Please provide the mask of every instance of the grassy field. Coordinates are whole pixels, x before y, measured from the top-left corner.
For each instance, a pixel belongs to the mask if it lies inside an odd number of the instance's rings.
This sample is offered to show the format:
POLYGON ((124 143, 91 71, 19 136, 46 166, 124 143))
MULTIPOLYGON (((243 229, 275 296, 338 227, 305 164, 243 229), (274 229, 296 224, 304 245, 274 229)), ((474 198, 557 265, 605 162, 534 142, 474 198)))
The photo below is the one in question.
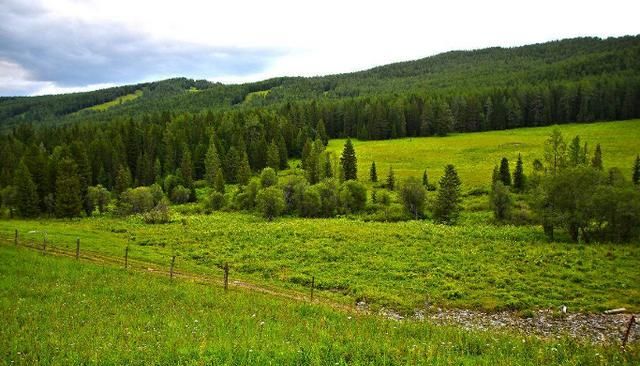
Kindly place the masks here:
MULTIPOLYGON (((423 170, 427 170, 433 183, 437 182, 446 164, 454 164, 465 187, 487 186, 490 182, 493 166, 499 164, 501 157, 507 157, 510 161, 513 170, 519 153, 523 156, 526 172, 531 171, 533 160, 537 158, 543 160, 543 148, 544 142, 555 127, 525 128, 501 131, 460 134, 455 134, 445 137, 426 137, 376 141, 354 141, 358 162, 358 174, 360 179, 368 179, 369 169, 372 161, 376 161, 379 179, 386 177, 390 164, 398 177, 416 176, 421 179, 423 170)), ((568 144, 574 136, 579 135, 582 142, 587 142, 592 153, 597 143, 601 143, 605 168, 612 167, 619 167, 630 177, 634 159, 640 152, 640 120, 627 121, 558 125, 568 144)), ((345 140, 330 140, 327 150, 340 154, 345 140)))
POLYGON ((233 277, 284 288, 304 290, 314 275, 321 295, 348 304, 363 300, 375 307, 384 306, 407 312, 432 304, 449 307, 479 308, 487 310, 552 308, 557 309, 564 304, 574 311, 597 311, 620 307, 640 311, 640 247, 637 243, 623 245, 547 243, 539 227, 498 226, 470 222, 451 227, 420 221, 393 223, 366 222, 347 218, 323 219, 281 218, 271 223, 253 214, 218 212, 211 215, 174 215, 174 222, 164 225, 146 225, 139 217, 121 218, 98 217, 75 220, 18 220, 0 221, 0 236, 11 240, 17 228, 23 241, 41 243, 45 230, 50 244, 75 248, 76 236, 81 239, 83 249, 122 257, 130 236, 134 236, 129 254, 133 258, 141 258, 168 267, 170 255, 178 255, 177 267, 200 273, 220 274, 224 262, 230 262, 233 277))
POLYGON ((325 306, 297 301, 288 301, 240 289, 231 289, 225 293, 221 287, 159 277, 150 274, 41 255, 31 250, 0 245, 0 365, 58 364, 63 365, 119 364, 246 365, 452 365, 638 365, 640 352, 636 344, 623 353, 617 346, 602 347, 563 339, 546 340, 504 332, 472 331, 420 322, 398 322, 374 316, 339 312, 325 306))
POLYGON ((103 111, 120 104, 128 102, 133 100, 139 97, 143 94, 142 90, 138 90, 134 93, 128 94, 117 98, 111 101, 96 105, 86 108, 86 110, 99 111, 103 111))

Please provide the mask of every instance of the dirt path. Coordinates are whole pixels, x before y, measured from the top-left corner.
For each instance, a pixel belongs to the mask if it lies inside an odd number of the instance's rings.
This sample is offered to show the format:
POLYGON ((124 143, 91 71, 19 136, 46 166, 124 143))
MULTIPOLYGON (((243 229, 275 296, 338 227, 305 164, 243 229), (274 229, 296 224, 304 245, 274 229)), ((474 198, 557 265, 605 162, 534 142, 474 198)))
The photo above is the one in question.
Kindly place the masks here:
MULTIPOLYGON (((628 325, 631 314, 617 314, 611 315, 587 313, 563 313, 550 310, 538 310, 525 318, 513 312, 504 312, 488 313, 480 311, 461 309, 446 309, 433 307, 428 309, 418 310, 411 316, 403 316, 392 310, 383 309, 378 312, 379 315, 398 321, 429 321, 435 324, 451 324, 474 330, 507 329, 527 335, 531 335, 547 338, 559 338, 564 336, 596 343, 606 343, 619 344, 628 325)), ((291 300, 310 302, 310 294, 247 282, 242 280, 229 280, 229 287, 251 291, 291 300)), ((160 268, 157 263, 128 258, 127 270, 149 273, 167 278, 170 274, 166 268, 160 268)), ((321 304, 343 312, 370 314, 367 304, 359 303, 354 306, 339 303, 323 297, 316 293, 313 303, 321 304)), ((78 259, 97 264, 124 267, 124 259, 90 251, 82 250, 78 259)), ((178 279, 199 283, 223 286, 223 276, 204 275, 175 270, 172 275, 178 279)), ((65 257, 76 258, 75 250, 48 245, 45 254, 65 257)), ((636 322, 630 331, 629 342, 640 342, 640 323, 636 322)), ((42 246, 20 243, 16 248, 26 248, 42 252, 42 246)), ((15 246, 12 239, 3 238, 0 242, 6 246, 15 246)), ((636 314, 636 319, 640 319, 640 314, 636 314)))

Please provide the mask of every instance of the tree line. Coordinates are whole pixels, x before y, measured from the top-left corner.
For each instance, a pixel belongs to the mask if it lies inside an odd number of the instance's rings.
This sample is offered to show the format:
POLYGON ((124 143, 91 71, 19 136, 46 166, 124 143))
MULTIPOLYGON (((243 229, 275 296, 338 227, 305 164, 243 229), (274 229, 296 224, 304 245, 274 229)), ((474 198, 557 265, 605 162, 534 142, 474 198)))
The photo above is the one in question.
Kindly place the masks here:
POLYGON ((633 163, 631 176, 626 177, 619 168, 613 167, 605 171, 603 164, 603 152, 599 143, 591 153, 587 142, 581 142, 580 136, 575 136, 568 144, 558 129, 555 129, 545 142, 543 160, 536 159, 532 162, 533 170, 528 176, 524 173, 522 156, 518 156, 515 169, 511 175, 508 158, 502 158, 500 164, 495 166, 492 177, 492 187, 489 199, 496 220, 500 222, 514 222, 514 194, 521 196, 533 211, 531 219, 540 224, 549 240, 554 240, 556 228, 564 229, 572 241, 589 243, 595 241, 626 242, 640 239, 640 154, 633 163))

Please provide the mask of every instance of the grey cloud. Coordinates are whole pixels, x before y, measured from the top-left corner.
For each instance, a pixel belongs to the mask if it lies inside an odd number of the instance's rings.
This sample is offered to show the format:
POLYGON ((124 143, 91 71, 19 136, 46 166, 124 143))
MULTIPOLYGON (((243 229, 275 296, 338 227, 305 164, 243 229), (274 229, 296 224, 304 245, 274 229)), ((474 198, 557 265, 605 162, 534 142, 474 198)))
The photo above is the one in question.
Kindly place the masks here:
POLYGON ((3 0, 3 9, 0 13, 0 58, 19 65, 29 73, 32 82, 47 81, 60 86, 78 86, 102 83, 131 83, 155 77, 183 76, 195 78, 213 77, 227 75, 243 75, 261 72, 281 52, 277 50, 261 49, 242 49, 226 47, 215 47, 171 41, 158 41, 114 23, 90 24, 80 21, 67 21, 51 16, 41 9, 24 5, 24 1, 3 0))

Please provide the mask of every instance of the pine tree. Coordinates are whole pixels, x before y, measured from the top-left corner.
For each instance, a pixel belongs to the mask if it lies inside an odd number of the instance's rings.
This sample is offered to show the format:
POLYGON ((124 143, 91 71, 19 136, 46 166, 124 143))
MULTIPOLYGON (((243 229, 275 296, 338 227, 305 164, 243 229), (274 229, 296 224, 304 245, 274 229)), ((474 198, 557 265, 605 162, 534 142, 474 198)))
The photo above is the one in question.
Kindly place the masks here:
POLYGON ((440 187, 434 207, 434 217, 440 222, 447 224, 452 224, 456 221, 461 209, 460 202, 460 190, 461 182, 453 165, 449 164, 445 169, 445 173, 439 183, 440 187))
POLYGON ((600 170, 603 170, 603 168, 602 153, 600 144, 597 144, 591 164, 593 168, 600 170))
POLYGON ((248 184, 251 177, 251 170, 249 165, 248 156, 246 152, 241 152, 241 156, 236 173, 236 180, 238 184, 244 185, 248 184))
POLYGON ((376 183, 378 180, 376 168, 375 161, 373 161, 370 168, 370 181, 376 183))
POLYGON ((525 183, 525 177, 523 169, 523 164, 522 159, 520 154, 519 154, 515 170, 513 174, 513 185, 514 189, 520 192, 524 191, 525 183))
POLYGON ((346 140, 340 161, 341 160, 342 171, 344 175, 344 180, 357 180, 357 160, 354 148, 352 143, 350 139, 346 140))
POLYGON ((330 153, 328 152, 324 152, 323 155, 323 161, 321 169, 321 178, 323 179, 328 178, 332 178, 334 173, 333 174, 333 169, 331 161, 330 153))
POLYGON ((634 166, 633 170, 632 181, 635 185, 639 185, 640 183, 640 155, 637 155, 634 166))
POLYGON ((211 138, 210 145, 205 156, 205 162, 204 160, 205 170, 205 179, 210 187, 214 187, 216 183, 216 177, 221 170, 221 164, 220 160, 214 140, 213 135, 211 138))
POLYGON ((429 185, 428 175, 426 170, 423 171, 422 182, 423 186, 428 189, 429 185))
POLYGON ((15 172, 14 179, 14 184, 16 191, 15 201, 17 214, 22 217, 33 217, 38 215, 39 211, 39 205, 37 187, 33 180, 28 168, 23 160, 21 160, 15 172))
POLYGON ((388 190, 394 190, 395 186, 395 175, 392 167, 390 166, 386 181, 386 186, 388 190))
POLYGON ((55 208, 56 217, 74 217, 80 215, 82 208, 81 184, 77 170, 77 166, 73 160, 64 158, 58 165, 56 181, 55 208))
POLYGON ((279 170, 280 166, 280 157, 278 147, 274 140, 269 145, 267 149, 267 157, 266 161, 267 167, 269 167, 275 170, 275 171, 279 170))
POLYGON ((510 186, 511 184, 511 176, 508 159, 504 156, 501 161, 499 173, 500 177, 500 181, 506 186, 510 186))

